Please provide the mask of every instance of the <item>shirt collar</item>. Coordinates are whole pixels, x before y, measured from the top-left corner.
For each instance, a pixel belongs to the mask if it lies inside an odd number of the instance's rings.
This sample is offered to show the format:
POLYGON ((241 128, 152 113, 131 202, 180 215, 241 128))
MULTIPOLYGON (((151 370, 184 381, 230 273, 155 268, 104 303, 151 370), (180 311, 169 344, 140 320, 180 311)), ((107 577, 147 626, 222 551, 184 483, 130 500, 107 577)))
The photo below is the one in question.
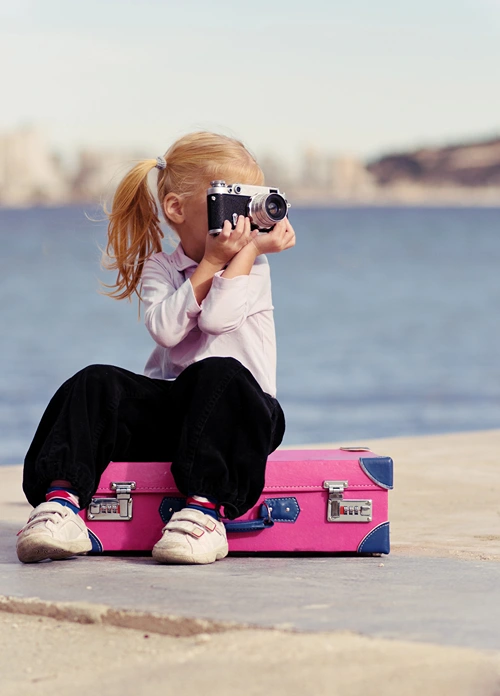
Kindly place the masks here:
POLYGON ((180 242, 170 257, 171 261, 176 269, 179 271, 183 271, 191 267, 195 267, 199 264, 193 260, 186 255, 180 242))

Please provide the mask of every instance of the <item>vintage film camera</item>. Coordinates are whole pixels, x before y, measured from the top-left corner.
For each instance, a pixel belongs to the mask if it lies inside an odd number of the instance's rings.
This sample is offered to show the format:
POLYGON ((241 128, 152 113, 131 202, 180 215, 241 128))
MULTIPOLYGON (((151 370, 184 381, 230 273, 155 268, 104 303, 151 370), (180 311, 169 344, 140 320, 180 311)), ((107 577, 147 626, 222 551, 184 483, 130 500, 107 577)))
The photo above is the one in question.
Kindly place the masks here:
POLYGON ((269 232, 275 224, 286 217, 290 206, 283 194, 276 188, 240 184, 236 183, 227 185, 223 180, 211 181, 211 186, 207 191, 207 201, 209 234, 214 235, 221 234, 225 219, 231 221, 234 229, 239 215, 250 217, 252 230, 257 229, 261 232, 269 232))

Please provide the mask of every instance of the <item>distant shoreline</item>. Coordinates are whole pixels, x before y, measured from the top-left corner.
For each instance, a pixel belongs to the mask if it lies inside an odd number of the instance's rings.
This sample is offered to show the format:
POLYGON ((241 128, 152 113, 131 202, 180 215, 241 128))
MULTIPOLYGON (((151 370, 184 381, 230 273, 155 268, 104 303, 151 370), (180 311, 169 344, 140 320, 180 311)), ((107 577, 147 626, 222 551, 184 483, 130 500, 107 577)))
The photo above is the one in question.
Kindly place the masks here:
MULTIPOLYGON (((444 209, 448 210, 481 209, 500 209, 500 195, 497 202, 466 200, 462 202, 456 200, 450 201, 423 200, 419 201, 377 200, 366 201, 319 199, 307 199, 296 201, 290 197, 292 205, 292 212, 296 209, 310 209, 314 208, 329 209, 444 209)), ((66 209, 102 209, 99 203, 91 202, 69 202, 65 204, 42 204, 18 206, 0 206, 0 214, 4 212, 25 211, 59 210, 66 209)))
POLYGON ((365 202, 343 201, 301 201, 297 203, 292 203, 292 209, 322 208, 341 209, 373 208, 380 209, 444 209, 448 210, 455 209, 500 209, 500 197, 497 203, 492 202, 466 201, 462 203, 455 201, 431 201, 413 202, 391 201, 373 201, 365 202))

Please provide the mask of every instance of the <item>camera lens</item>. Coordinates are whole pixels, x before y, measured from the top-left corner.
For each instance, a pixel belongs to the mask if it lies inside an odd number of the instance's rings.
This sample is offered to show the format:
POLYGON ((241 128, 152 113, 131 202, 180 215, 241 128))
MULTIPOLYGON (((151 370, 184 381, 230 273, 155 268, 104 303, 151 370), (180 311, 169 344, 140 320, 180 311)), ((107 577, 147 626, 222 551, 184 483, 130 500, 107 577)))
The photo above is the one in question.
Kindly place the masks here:
POLYGON ((273 193, 271 194, 264 193, 258 194, 251 198, 248 205, 248 215, 253 223, 260 229, 268 229, 272 227, 279 221, 285 218, 287 213, 287 205, 286 201, 281 195, 273 193))
POLYGON ((272 194, 268 196, 266 201, 265 208, 267 213, 272 220, 278 221, 282 219, 286 216, 287 208, 286 203, 282 196, 276 194, 272 194))

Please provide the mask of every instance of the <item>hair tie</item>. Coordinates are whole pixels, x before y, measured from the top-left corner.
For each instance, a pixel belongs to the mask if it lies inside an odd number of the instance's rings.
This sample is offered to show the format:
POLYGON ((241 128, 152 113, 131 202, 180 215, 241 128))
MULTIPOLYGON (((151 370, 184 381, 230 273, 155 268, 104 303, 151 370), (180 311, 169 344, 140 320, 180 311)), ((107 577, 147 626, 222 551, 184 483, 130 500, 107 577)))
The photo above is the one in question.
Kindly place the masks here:
POLYGON ((164 170, 166 168, 167 164, 166 159, 162 156, 158 156, 156 159, 156 168, 160 170, 164 170))

